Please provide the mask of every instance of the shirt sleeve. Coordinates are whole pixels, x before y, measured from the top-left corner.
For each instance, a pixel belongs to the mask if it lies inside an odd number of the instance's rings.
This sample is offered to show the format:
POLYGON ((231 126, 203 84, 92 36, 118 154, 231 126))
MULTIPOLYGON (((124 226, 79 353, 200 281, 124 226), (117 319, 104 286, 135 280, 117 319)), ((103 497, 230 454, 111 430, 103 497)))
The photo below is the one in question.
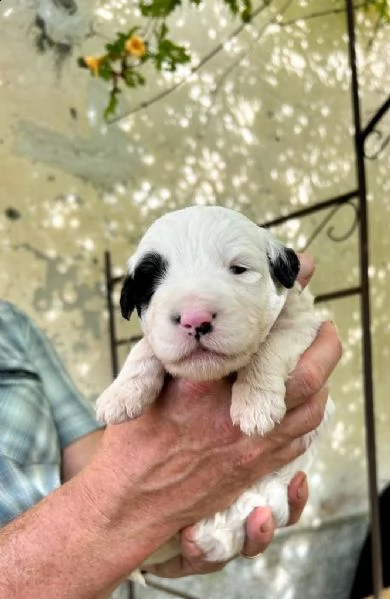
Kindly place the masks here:
POLYGON ((61 449, 81 437, 102 427, 95 418, 92 405, 77 390, 64 366, 46 335, 32 322, 26 318, 25 325, 25 332, 30 361, 41 381, 47 398, 51 406, 53 417, 58 433, 61 449))

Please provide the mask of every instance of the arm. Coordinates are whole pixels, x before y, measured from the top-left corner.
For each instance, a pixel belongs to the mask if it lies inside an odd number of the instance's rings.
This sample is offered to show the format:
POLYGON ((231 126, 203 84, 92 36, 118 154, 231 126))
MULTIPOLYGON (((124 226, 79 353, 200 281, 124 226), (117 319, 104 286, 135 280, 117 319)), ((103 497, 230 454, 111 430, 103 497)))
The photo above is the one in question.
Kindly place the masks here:
POLYGON ((96 421, 92 404, 85 399, 76 388, 52 345, 44 333, 22 313, 19 314, 20 326, 23 327, 27 355, 30 363, 41 383, 46 397, 50 405, 58 436, 61 450, 63 450, 74 442, 102 427, 96 421))
POLYGON ((54 596, 58 599, 93 599, 106 597, 124 577, 177 531, 227 506, 252 482, 297 457, 303 449, 298 437, 317 427, 322 418, 325 397, 306 402, 291 411, 273 433, 264 439, 247 438, 231 425, 229 410, 230 386, 227 381, 199 385, 178 380, 170 382, 159 401, 143 416, 137 420, 110 427, 105 431, 100 447, 90 463, 73 479, 0 531, 0 589, 8 599, 37 599, 44 596, 54 596))
MULTIPOLYGON (((50 597, 83 599, 106 597, 123 577, 171 535, 175 530, 174 519, 168 525, 162 522, 157 528, 149 515, 150 509, 145 512, 134 507, 131 513, 130 527, 124 514, 128 505, 136 506, 143 502, 144 494, 136 490, 137 478, 134 485, 126 485, 126 501, 121 497, 122 489, 108 474, 104 459, 100 459, 55 492, 0 531, 0 595, 9 598, 30 598, 50 597), (99 497, 105 496, 106 500, 100 502, 99 497), (110 506, 121 507, 118 511, 110 506)), ((164 435, 154 439, 154 452, 165 451, 164 435)), ((145 440, 145 433, 132 430, 131 437, 137 443, 145 440)), ((153 463, 154 453, 145 468, 153 463)))
POLYGON ((29 360, 42 384, 44 392, 50 404, 61 448, 61 478, 64 483, 80 471, 89 461, 95 452, 102 437, 103 432, 94 415, 92 405, 83 398, 76 388, 50 342, 40 329, 22 313, 18 313, 21 328, 23 332, 29 360))
POLYGON ((67 482, 82 470, 90 461, 95 454, 102 439, 104 431, 101 428, 77 439, 63 448, 61 464, 62 481, 67 482))

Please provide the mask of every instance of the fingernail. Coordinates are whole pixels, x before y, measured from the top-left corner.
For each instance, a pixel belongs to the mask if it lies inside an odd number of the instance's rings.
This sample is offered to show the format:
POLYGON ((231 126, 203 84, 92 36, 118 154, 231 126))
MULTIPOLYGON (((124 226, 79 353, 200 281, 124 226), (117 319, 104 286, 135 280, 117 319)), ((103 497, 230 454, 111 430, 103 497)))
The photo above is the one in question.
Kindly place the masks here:
POLYGON ((304 475, 297 489, 297 495, 298 499, 302 499, 305 497, 306 489, 306 475, 304 475))
POLYGON ((337 324, 332 320, 330 320, 330 322, 333 326, 337 333, 339 334, 339 330, 337 324))
POLYGON ((300 261, 300 265, 299 276, 305 280, 311 276, 314 270, 315 266, 315 264, 314 259, 310 256, 306 254, 298 253, 298 257, 300 261))
POLYGON ((266 521, 261 525, 260 530, 263 533, 267 533, 271 531, 272 525, 272 517, 273 516, 269 515, 266 521))

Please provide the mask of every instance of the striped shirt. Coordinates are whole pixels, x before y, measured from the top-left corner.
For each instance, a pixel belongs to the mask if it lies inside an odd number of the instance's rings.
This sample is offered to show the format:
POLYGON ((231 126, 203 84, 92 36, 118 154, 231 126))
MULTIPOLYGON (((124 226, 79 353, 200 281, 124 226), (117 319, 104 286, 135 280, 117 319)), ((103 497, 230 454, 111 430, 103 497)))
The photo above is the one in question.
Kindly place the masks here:
POLYGON ((93 415, 92 406, 81 397, 45 335, 33 324, 27 316, 10 304, 0 300, 0 527, 32 506, 61 484, 61 450, 77 439, 100 428, 93 415))

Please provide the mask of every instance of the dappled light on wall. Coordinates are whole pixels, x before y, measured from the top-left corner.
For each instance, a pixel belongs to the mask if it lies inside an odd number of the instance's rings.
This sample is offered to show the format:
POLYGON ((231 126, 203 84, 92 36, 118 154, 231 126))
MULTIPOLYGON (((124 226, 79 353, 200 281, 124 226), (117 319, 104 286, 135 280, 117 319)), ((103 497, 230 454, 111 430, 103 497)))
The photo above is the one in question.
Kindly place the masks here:
MULTIPOLYGON (((21 0, 11 3, 5 0, 0 5, 2 29, 0 63, 2 196, 0 209, 0 232, 6 266, 0 273, 2 296, 14 301, 47 330, 84 393, 93 398, 110 379, 103 278, 103 252, 109 247, 117 276, 121 274, 141 232, 162 212, 194 204, 220 204, 241 210, 259 224, 343 193, 355 186, 355 175, 344 2, 271 1, 247 27, 232 35, 238 24, 219 2, 203 2, 198 9, 179 9, 169 20, 169 28, 177 41, 191 47, 191 61, 172 72, 158 73, 147 65, 145 86, 122 93, 116 114, 107 121, 102 117, 107 99, 107 84, 78 68, 77 56, 97 54, 118 30, 125 30, 141 18, 135 7, 124 0, 90 3, 85 0, 21 0)), ((319 305, 324 316, 337 322, 345 346, 342 361, 330 384, 338 413, 329 439, 322 447, 311 481, 312 496, 301 526, 324 523, 330 518, 359 513, 367 508, 364 444, 360 312, 356 297, 319 305)), ((372 262, 369 274, 372 288, 372 329, 374 341, 374 373, 377 407, 380 484, 390 480, 388 420, 388 401, 390 336, 389 235, 390 199, 389 195, 390 123, 388 116, 367 143, 372 262)), ((356 206, 352 201, 334 211, 293 220, 275 227, 273 233, 300 251, 307 250, 315 257, 317 268, 311 289, 317 294, 358 284, 356 206)), ((385 24, 379 23, 376 12, 357 10, 359 59, 364 123, 385 98, 390 84, 390 41, 385 24)), ((263 558, 274 568, 279 597, 294 598, 288 576, 291 561, 305 560, 310 547, 305 536, 292 549, 287 540, 280 555, 263 558)), ((123 338, 139 332, 136 323, 117 322, 123 338)), ((255 576, 265 584, 262 560, 254 565, 255 576)))

